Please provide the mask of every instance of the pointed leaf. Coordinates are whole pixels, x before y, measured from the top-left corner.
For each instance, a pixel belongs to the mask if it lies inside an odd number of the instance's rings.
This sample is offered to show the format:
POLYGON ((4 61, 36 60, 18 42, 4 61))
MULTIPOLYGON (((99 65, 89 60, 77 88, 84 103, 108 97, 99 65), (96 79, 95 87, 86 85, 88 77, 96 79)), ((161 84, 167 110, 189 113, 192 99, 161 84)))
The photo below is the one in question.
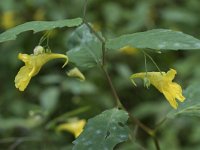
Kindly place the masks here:
POLYGON ((183 32, 174 31, 166 29, 153 29, 155 30, 144 31, 146 32, 141 32, 130 34, 123 35, 119 37, 112 39, 108 40, 106 44, 106 47, 109 49, 119 49, 127 45, 136 48, 147 49, 147 48, 151 49, 162 50, 185 50, 196 49, 200 49, 200 40, 197 39, 189 35, 182 33, 183 32))
POLYGON ((73 32, 69 40, 68 45, 70 48, 70 49, 67 53, 70 62, 72 62, 76 65, 81 68, 90 68, 95 66, 99 64, 101 64, 101 59, 102 55, 101 48, 101 43, 90 31, 86 25, 81 25, 83 26, 78 27, 75 32, 73 32))
POLYGON ((125 111, 114 108, 114 109, 107 110, 103 112, 99 115, 89 120, 84 130, 80 136, 72 143, 76 145, 74 145, 73 150, 90 150, 88 149, 95 150, 112 150, 115 146, 115 145, 128 139, 128 128, 125 124, 128 118, 128 113, 125 112, 125 111))
POLYGON ((55 28, 70 27, 72 27, 80 25, 82 23, 82 19, 80 18, 76 18, 74 19, 70 19, 54 21, 35 21, 27 22, 23 24, 19 25, 4 32, 0 34, 0 43, 3 42, 11 40, 15 40, 19 34, 26 31, 33 30, 34 32, 34 33, 47 30, 51 30, 55 28))

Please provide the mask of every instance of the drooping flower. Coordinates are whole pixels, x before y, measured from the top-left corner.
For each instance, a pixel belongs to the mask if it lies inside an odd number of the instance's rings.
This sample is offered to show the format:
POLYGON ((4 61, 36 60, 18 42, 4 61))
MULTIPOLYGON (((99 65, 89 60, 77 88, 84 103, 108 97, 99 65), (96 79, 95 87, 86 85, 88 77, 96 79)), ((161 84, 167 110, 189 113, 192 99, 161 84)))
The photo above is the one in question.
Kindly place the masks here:
POLYGON ((25 66, 21 67, 18 73, 15 78, 15 85, 20 91, 24 91, 29 83, 32 77, 38 74, 43 65, 47 63, 48 61, 59 58, 63 58, 67 60, 65 62, 63 66, 64 67, 68 62, 68 58, 66 55, 54 53, 46 53, 44 52, 44 48, 40 46, 37 46, 34 50, 34 54, 29 55, 27 54, 23 54, 19 53, 17 57, 25 63, 25 66))
POLYGON ((165 97, 170 104, 174 109, 177 109, 178 105, 176 99, 182 102, 186 99, 185 98, 182 94, 182 89, 180 85, 171 81, 174 79, 176 72, 177 74, 176 70, 172 69, 170 69, 167 73, 163 72, 148 72, 138 73, 131 75, 130 79, 134 82, 133 79, 137 78, 141 78, 144 79, 149 80, 150 84, 151 84, 157 88, 161 93, 163 93, 165 97))
POLYGON ((84 127, 86 123, 86 120, 84 119, 80 119, 82 120, 74 120, 70 122, 66 123, 64 123, 60 125, 55 129, 58 131, 67 131, 73 134, 76 138, 80 135, 83 130, 84 127))

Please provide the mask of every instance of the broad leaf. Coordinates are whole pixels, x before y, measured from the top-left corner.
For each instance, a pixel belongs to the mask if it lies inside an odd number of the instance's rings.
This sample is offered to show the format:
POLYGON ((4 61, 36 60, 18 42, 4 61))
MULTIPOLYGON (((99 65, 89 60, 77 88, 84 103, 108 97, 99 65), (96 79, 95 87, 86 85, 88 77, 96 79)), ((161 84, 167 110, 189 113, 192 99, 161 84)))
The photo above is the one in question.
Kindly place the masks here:
POLYGON ((183 92, 183 93, 186 98, 186 100, 184 102, 179 104, 179 106, 177 110, 173 110, 168 113, 167 117, 169 118, 173 118, 179 116, 179 115, 194 116, 200 117, 200 92, 199 83, 195 83, 191 85, 183 92))
POLYGON ((115 145, 128 139, 128 128, 125 124, 128 118, 128 114, 125 111, 114 108, 114 109, 107 110, 102 113, 99 115, 91 119, 89 119, 87 124, 82 133, 73 143, 74 144, 73 150, 90 150, 88 149, 95 150, 112 150, 115 146, 115 145))
POLYGON ((95 66, 99 64, 101 64, 101 59, 102 55, 101 48, 101 43, 90 31, 86 25, 81 25, 83 26, 78 27, 72 34, 70 38, 69 37, 68 45, 70 49, 67 53, 67 54, 69 57, 69 61, 74 63, 76 65, 81 68, 90 68, 95 66))
POLYGON ((72 27, 80 25, 82 23, 82 19, 80 18, 76 18, 74 19, 70 19, 54 21, 33 21, 22 24, 8 30, 0 34, 0 42, 3 42, 11 40, 15 40, 19 34, 26 31, 33 30, 34 32, 34 33, 46 30, 51 30, 55 28, 70 27, 72 27))
POLYGON ((189 35, 182 33, 183 32, 174 31, 166 29, 155 29, 153 30, 149 30, 149 31, 123 35, 119 37, 112 39, 108 40, 106 44, 106 47, 109 49, 119 49, 125 46, 130 46, 136 48, 147 49, 145 48, 160 50, 185 50, 196 49, 200 49, 200 40, 197 39, 189 35))

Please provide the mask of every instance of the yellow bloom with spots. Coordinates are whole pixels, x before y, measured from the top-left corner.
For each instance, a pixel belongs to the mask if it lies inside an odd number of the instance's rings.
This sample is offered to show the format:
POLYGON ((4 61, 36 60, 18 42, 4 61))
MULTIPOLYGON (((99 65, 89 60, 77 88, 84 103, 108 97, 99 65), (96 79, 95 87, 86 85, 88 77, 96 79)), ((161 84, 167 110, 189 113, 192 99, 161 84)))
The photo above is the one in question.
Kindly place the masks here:
POLYGON ((66 55, 54 53, 46 53, 44 52, 44 48, 40 46, 37 46, 34 50, 34 54, 29 55, 27 54, 23 54, 19 53, 17 57, 25 63, 25 66, 21 67, 18 73, 15 78, 15 87, 19 89, 20 91, 24 91, 28 85, 32 77, 38 74, 43 65, 47 63, 48 61, 59 58, 62 58, 66 60, 64 66, 63 64, 63 68, 68 62, 68 58, 66 55))
POLYGON ((182 89, 180 85, 172 81, 177 73, 176 70, 172 69, 170 69, 167 73, 163 72, 162 71, 162 75, 160 72, 155 72, 139 73, 133 74, 130 78, 134 83, 133 79, 137 78, 148 79, 150 83, 151 84, 157 88, 160 92, 164 94, 165 97, 170 104, 174 109, 177 109, 178 105, 176 99, 182 102, 186 99, 185 98, 182 94, 182 89))
POLYGON ((83 130, 84 127, 86 123, 86 120, 84 119, 80 119, 82 120, 74 120, 70 122, 59 125, 56 130, 59 131, 66 131, 72 133, 76 138, 80 135, 83 130))

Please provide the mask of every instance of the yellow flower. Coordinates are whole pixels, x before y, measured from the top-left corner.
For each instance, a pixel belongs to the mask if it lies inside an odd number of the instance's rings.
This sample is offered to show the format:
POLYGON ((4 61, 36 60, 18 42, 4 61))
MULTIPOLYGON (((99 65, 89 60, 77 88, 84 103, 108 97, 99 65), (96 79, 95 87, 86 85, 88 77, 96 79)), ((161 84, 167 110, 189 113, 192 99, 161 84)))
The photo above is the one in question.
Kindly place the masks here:
POLYGON ((84 119, 80 119, 82 120, 74 120, 68 123, 65 123, 58 126, 56 130, 59 131, 67 131, 73 134, 76 138, 80 135, 83 130, 84 127, 86 123, 86 120, 84 119))
POLYGON ((126 46, 124 47, 123 47, 119 50, 123 53, 129 55, 134 55, 138 53, 138 49, 130 46, 126 46))
POLYGON ((32 77, 38 74, 43 65, 49 61, 53 59, 59 58, 63 58, 66 59, 65 64, 64 63, 63 68, 68 62, 68 58, 66 55, 53 53, 46 53, 44 52, 44 48, 40 46, 37 46, 34 50, 34 54, 29 55, 27 54, 23 54, 19 53, 18 58, 24 62, 25 64, 25 66, 21 67, 18 73, 15 78, 15 85, 20 91, 24 91, 29 83, 32 77))
POLYGON ((41 8, 40 8, 38 9, 37 9, 33 16, 33 19, 36 21, 41 21, 45 20, 45 10, 41 8))
POLYGON ((139 73, 133 74, 130 78, 133 82, 134 83, 133 79, 136 78, 148 79, 152 85, 156 87, 160 92, 164 94, 165 97, 173 108, 177 110, 178 104, 176 100, 177 99, 181 102, 182 102, 186 99, 185 98, 182 94, 182 89, 180 85, 171 81, 174 79, 176 72, 177 74, 176 70, 172 69, 170 69, 167 73, 163 72, 162 71, 162 75, 160 72, 147 72, 147 74, 145 73, 139 73))
POLYGON ((3 12, 1 19, 1 25, 4 29, 8 29, 16 25, 17 23, 15 16, 15 13, 11 11, 5 11, 7 12, 3 12))
POLYGON ((85 77, 80 70, 76 67, 72 69, 68 72, 67 73, 68 76, 71 77, 75 77, 79 79, 80 81, 84 81, 85 79, 85 77))

